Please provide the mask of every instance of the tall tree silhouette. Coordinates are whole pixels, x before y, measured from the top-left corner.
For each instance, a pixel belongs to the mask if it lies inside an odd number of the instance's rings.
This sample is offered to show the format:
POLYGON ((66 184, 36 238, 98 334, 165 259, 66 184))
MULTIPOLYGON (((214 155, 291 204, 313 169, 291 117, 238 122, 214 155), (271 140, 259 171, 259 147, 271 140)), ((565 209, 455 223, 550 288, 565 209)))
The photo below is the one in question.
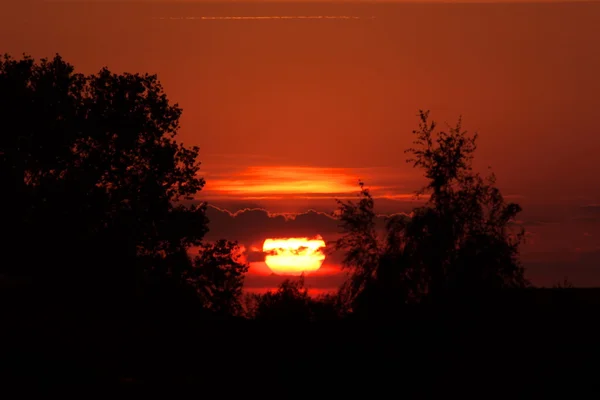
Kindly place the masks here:
POLYGON ((522 267, 518 258, 518 248, 524 236, 524 230, 513 232, 510 224, 522 209, 517 203, 506 203, 500 191, 495 185, 496 179, 493 173, 485 178, 472 170, 472 161, 476 146, 477 134, 471 135, 462 130, 461 118, 448 132, 442 131, 435 133, 436 123, 428 120, 429 112, 419 111, 420 122, 419 129, 413 132, 416 136, 415 147, 407 150, 412 156, 409 160, 413 165, 424 169, 428 184, 417 193, 430 193, 430 198, 426 206, 415 209, 412 218, 398 221, 390 226, 389 235, 404 238, 404 252, 411 258, 411 269, 422 270, 422 263, 426 263, 426 292, 432 299, 449 294, 483 295, 493 289, 523 287, 527 285, 522 267))
POLYGON ((0 119, 3 123, 0 139, 0 184, 9 195, 2 196, 3 231, 8 240, 3 242, 2 273, 34 276, 55 296, 62 293, 72 298, 74 288, 81 288, 77 295, 102 293, 103 302, 119 294, 131 293, 144 268, 154 269, 157 260, 184 251, 191 245, 197 245, 208 228, 203 206, 186 207, 176 204, 178 200, 191 197, 203 188, 204 180, 199 177, 198 147, 188 148, 176 141, 181 109, 169 102, 155 75, 115 74, 104 68, 99 73, 87 76, 75 72, 74 67, 57 55, 54 59, 36 62, 27 56, 18 61, 6 55, 0 63, 0 119))
POLYGON ((414 209, 411 215, 395 215, 388 219, 384 241, 376 235, 373 197, 361 182, 360 201, 338 202, 337 215, 343 235, 335 244, 335 249, 345 251, 344 267, 351 269, 351 276, 341 292, 353 307, 366 302, 380 309, 382 304, 401 304, 416 301, 443 302, 449 298, 482 296, 496 289, 528 286, 518 256, 518 248, 523 238, 523 230, 512 232, 509 224, 522 209, 518 204, 504 202, 493 173, 485 179, 473 171, 471 162, 476 148, 477 135, 470 135, 462 129, 461 120, 447 132, 435 132, 436 124, 428 120, 429 112, 420 111, 420 128, 412 133, 416 135, 415 147, 407 150, 412 156, 407 162, 424 169, 428 184, 417 192, 417 196, 428 194, 429 198, 425 205, 414 209))

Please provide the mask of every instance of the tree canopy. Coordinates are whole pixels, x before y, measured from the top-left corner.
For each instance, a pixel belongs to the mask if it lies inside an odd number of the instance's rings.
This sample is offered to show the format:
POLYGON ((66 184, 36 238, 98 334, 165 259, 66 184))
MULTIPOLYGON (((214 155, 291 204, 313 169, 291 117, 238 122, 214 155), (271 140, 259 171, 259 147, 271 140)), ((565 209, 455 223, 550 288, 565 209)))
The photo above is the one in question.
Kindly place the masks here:
POLYGON ((102 281, 105 295, 112 294, 106 285, 110 282, 121 282, 130 290, 141 268, 152 268, 154 259, 177 253, 199 243, 208 228, 203 206, 182 207, 177 201, 195 195, 205 184, 199 175, 198 148, 185 146, 176 140, 182 109, 170 103, 155 75, 117 74, 103 68, 98 74, 86 75, 76 73, 74 67, 57 55, 54 59, 37 62, 27 56, 18 61, 6 55, 0 62, 0 119, 3 123, 0 139, 0 183, 4 189, 2 216, 6 222, 2 227, 8 240, 4 242, 6 262, 2 263, 2 272, 10 274, 28 274, 52 280, 53 284, 70 280, 68 286, 87 286, 86 292, 95 282, 102 281))

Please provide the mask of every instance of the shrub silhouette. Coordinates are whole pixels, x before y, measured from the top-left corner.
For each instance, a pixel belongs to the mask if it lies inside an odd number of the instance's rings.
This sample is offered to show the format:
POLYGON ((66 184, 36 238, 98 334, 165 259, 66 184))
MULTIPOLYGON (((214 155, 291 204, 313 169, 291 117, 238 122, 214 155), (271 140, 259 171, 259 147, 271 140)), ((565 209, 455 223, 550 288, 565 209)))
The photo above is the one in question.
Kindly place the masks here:
POLYGON ((286 279, 280 284, 276 290, 271 290, 264 294, 248 294, 245 299, 246 317, 263 321, 291 321, 295 322, 324 321, 330 321, 339 319, 343 316, 341 306, 338 300, 338 296, 333 294, 322 294, 313 298, 308 294, 308 290, 305 286, 304 275, 297 279, 286 279))
POLYGON ((310 306, 311 300, 308 294, 308 289, 304 287, 304 278, 303 276, 296 280, 286 279, 280 284, 276 291, 270 291, 262 295, 257 296, 257 304, 255 314, 256 320, 271 320, 307 322, 311 320, 311 308, 310 306))

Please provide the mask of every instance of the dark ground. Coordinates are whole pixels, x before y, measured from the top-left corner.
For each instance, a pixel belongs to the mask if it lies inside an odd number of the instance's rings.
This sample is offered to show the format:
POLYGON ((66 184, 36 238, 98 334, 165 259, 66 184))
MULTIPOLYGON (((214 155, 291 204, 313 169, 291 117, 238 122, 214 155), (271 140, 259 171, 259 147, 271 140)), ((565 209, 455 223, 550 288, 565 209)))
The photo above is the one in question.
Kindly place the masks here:
MULTIPOLYGON (((3 327, 2 380, 7 383, 89 384, 140 383, 155 385, 192 383, 198 394, 256 390, 285 398, 328 391, 337 395, 381 391, 412 397, 425 397, 451 394, 474 395, 485 397, 533 397, 567 388, 572 398, 574 392, 595 385, 598 380, 600 347, 599 309, 592 301, 572 300, 590 295, 571 290, 570 302, 556 300, 556 291, 537 292, 537 301, 491 309, 476 308, 447 310, 416 308, 388 321, 342 321, 307 324, 262 323, 243 320, 198 320, 175 310, 137 309, 111 316, 59 313, 45 319, 12 316, 3 327)), ((564 297, 570 292, 564 290, 558 295, 564 297)))

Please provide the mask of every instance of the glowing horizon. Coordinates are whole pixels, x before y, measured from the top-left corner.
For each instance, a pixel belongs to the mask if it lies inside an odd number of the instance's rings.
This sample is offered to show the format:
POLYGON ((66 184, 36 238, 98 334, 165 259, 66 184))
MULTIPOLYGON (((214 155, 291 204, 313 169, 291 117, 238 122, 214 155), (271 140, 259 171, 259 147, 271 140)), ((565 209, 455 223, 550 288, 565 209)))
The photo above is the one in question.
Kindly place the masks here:
MULTIPOLYGON (((202 192, 202 197, 209 199, 281 200, 286 199, 325 199, 329 198, 346 199, 355 198, 360 189, 358 184, 359 180, 363 180, 374 198, 382 198, 400 200, 410 200, 414 198, 415 191, 393 185, 392 182, 401 179, 413 186, 414 178, 393 168, 323 168, 308 166, 250 166, 240 171, 225 173, 204 174, 207 183, 202 192)), ((421 185, 414 185, 415 189, 421 185)))
POLYGON ((254 166, 246 168, 232 179, 221 179, 213 180, 211 185, 207 189, 220 194, 231 195, 245 195, 258 196, 323 194, 357 192, 359 176, 352 177, 349 172, 341 168, 327 168, 279 166, 275 167, 254 166))

